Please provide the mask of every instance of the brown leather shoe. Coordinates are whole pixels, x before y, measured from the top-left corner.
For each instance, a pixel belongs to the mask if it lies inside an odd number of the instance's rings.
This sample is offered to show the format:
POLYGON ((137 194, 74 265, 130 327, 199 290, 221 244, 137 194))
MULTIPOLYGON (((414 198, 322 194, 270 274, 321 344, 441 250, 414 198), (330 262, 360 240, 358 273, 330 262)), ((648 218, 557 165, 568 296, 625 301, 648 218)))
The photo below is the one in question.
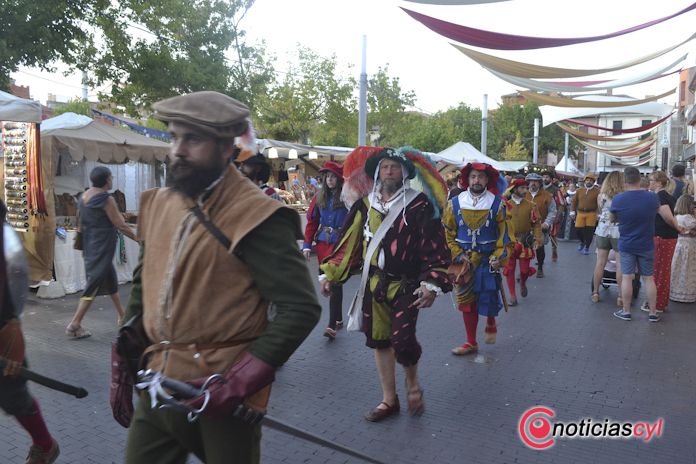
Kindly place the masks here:
POLYGON ((525 282, 520 284, 521 296, 524 298, 526 298, 528 294, 528 290, 525 282))
POLYGON ((58 457, 60 453, 59 447, 57 442, 53 439, 53 444, 49 450, 45 452, 38 447, 33 445, 30 448, 28 455, 26 459, 25 464, 51 464, 55 462, 58 457))
POLYGON ((365 420, 372 422, 379 422, 388 417, 399 413, 400 409, 400 404, 397 395, 394 405, 390 405, 385 402, 381 402, 378 406, 383 405, 387 407, 383 409, 377 407, 374 408, 365 415, 365 420))

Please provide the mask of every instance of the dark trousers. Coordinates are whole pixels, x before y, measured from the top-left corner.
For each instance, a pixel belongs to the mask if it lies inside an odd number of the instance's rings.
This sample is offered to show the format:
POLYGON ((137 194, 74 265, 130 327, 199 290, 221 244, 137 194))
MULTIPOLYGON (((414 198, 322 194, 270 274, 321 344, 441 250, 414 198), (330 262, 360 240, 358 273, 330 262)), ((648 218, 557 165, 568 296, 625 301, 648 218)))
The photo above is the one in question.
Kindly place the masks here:
POLYGON ((540 269, 543 266, 545 258, 545 248, 542 244, 542 246, 536 248, 537 263, 540 269))
POLYGON ((185 413, 169 410, 151 409, 149 395, 142 394, 139 401, 129 430, 125 461, 126 464, 186 464, 189 453, 193 454, 206 464, 256 464, 260 462, 261 425, 252 426, 233 418, 216 419, 201 417, 194 423, 189 423, 185 413))
POLYGON ((330 310, 328 327, 336 330, 336 322, 343 321, 342 307, 343 295, 343 286, 340 284, 331 284, 331 295, 329 301, 329 306, 330 310))
POLYGON ((594 235, 595 227, 584 227, 580 228, 576 228, 577 234, 581 244, 586 248, 590 248, 594 235))

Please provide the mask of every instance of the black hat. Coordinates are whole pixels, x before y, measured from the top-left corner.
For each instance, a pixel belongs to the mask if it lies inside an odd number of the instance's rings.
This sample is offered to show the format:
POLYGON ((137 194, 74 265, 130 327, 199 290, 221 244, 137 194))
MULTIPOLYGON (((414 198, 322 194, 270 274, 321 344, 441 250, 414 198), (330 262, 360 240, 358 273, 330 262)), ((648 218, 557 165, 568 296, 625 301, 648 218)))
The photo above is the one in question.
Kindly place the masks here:
POLYGON ((367 160, 365 164, 365 171, 370 178, 374 178, 376 170, 380 163, 384 159, 388 159, 396 161, 402 164, 407 169, 407 178, 412 180, 415 176, 415 166, 411 160, 407 158, 404 154, 397 151, 392 148, 387 148, 367 160))

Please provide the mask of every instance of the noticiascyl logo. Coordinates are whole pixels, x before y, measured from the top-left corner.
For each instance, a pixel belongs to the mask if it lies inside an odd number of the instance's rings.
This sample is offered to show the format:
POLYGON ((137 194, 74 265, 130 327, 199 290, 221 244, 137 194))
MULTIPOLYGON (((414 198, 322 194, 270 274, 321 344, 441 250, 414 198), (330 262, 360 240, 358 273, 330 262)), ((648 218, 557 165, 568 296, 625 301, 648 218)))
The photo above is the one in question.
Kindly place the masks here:
POLYGON ((653 422, 641 421, 616 421, 606 418, 602 420, 595 420, 588 418, 572 421, 554 421, 556 414, 553 409, 545 406, 535 406, 527 410, 521 415, 518 426, 518 432, 521 440, 527 447, 537 450, 547 449, 553 446, 557 439, 567 438, 574 439, 637 439, 647 443, 656 438, 661 438, 664 431, 664 418, 659 418, 653 422))
POLYGON ((555 417, 555 412, 550 408, 542 406, 535 406, 524 412, 520 418, 518 431, 520 438, 524 444, 530 448, 538 450, 546 449, 551 447, 556 443, 553 434, 551 419, 555 417))

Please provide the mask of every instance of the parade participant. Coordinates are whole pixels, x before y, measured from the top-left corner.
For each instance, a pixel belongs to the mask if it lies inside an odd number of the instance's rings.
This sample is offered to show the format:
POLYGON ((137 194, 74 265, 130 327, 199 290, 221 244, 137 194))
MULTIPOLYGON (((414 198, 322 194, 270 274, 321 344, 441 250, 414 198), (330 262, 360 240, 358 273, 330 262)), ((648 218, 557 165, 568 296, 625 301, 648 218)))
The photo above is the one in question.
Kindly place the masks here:
POLYGON ((537 269, 536 278, 544 278, 543 266, 545 259, 545 244, 549 242, 550 238, 550 234, 556 217, 556 204, 551 194, 545 190, 541 188, 542 178, 538 173, 529 173, 525 178, 529 185, 525 198, 535 204, 542 220, 541 227, 543 235, 543 240, 537 244, 536 252, 537 262, 537 269))
POLYGON ((557 238, 562 225, 562 221, 565 211, 565 201, 564 194, 561 189, 557 184, 558 180, 550 171, 544 171, 542 174, 543 189, 550 193, 556 205, 556 214, 549 234, 552 247, 552 261, 556 262, 558 258, 558 254, 557 250, 558 246, 557 238))
POLYGON ((423 349, 416 339, 416 326, 419 310, 431 306, 436 296, 451 289, 447 275, 447 267, 450 261, 439 216, 446 199, 446 185, 432 165, 418 152, 411 148, 394 149, 386 148, 376 153, 372 147, 358 147, 345 162, 344 171, 352 156, 365 157, 364 171, 374 183, 371 193, 354 203, 349 211, 340 240, 333 253, 321 267, 325 277, 322 286, 322 294, 330 294, 331 283, 344 282, 362 266, 362 278, 348 324, 350 328, 352 318, 362 316, 362 330, 366 336, 366 346, 375 349, 375 359, 383 395, 381 402, 364 417, 367 421, 377 422, 399 412, 400 405, 396 390, 395 363, 401 364, 405 370, 408 410, 411 415, 421 415, 424 410, 423 392, 417 374, 418 363, 423 349), (420 185, 428 184, 431 196, 410 188, 410 182, 418 172, 420 185))
POLYGON ((451 272, 455 277, 455 291, 458 308, 463 314, 467 340, 463 345, 453 348, 452 353, 456 355, 463 355, 478 352, 476 337, 479 315, 486 317, 485 342, 490 344, 495 343, 497 331, 496 318, 502 306, 499 293, 502 289, 500 279, 495 277, 495 271, 505 266, 508 256, 507 248, 510 241, 505 204, 499 195, 505 188, 504 180, 500 179, 498 171, 488 164, 480 163, 469 163, 462 169, 460 178, 465 190, 448 202, 443 218, 447 243, 452 255, 453 266, 451 272))
MULTIPOLYGON (((306 258, 309 259, 313 243, 319 264, 330 255, 337 241, 348 211, 340 197, 343 184, 343 169, 339 163, 329 161, 320 169, 321 179, 321 188, 312 199, 307 214, 307 222, 303 247, 303 252, 306 258)), ((332 341, 336 336, 336 330, 342 328, 343 324, 342 308, 343 288, 339 282, 331 286, 329 323, 323 335, 332 341)))
POLYGON ((571 220, 575 219, 575 228, 580 241, 578 249, 582 254, 589 255, 590 253, 589 249, 593 239, 598 216, 598 203, 597 199, 601 190, 596 184, 597 178, 595 174, 589 173, 584 176, 584 183, 583 187, 578 189, 571 205, 571 220))
POLYGON ((503 272, 506 278, 510 296, 510 307, 518 304, 516 293, 516 267, 518 259, 520 266, 520 288, 522 297, 527 297, 528 291, 526 284, 527 279, 536 273, 536 269, 529 264, 534 255, 535 243, 541 243, 543 239, 540 222, 540 217, 536 206, 530 201, 525 198, 528 187, 527 181, 523 179, 514 179, 509 189, 509 197, 505 200, 510 226, 510 235, 516 238, 508 260, 503 272))
POLYGON ((0 373, 0 408, 7 414, 13 416, 31 437, 32 442, 25 464, 49 464, 55 462, 59 454, 59 446, 48 430, 37 401, 30 394, 27 385, 27 380, 18 376, 21 367, 26 365, 24 339, 19 318, 24 305, 28 286, 26 261, 22 244, 19 238, 11 227, 5 223, 6 207, 0 200, 0 303, 0 357, 6 364, 4 371, 0 373), (7 272, 10 266, 14 272, 7 272))
POLYGON ((678 238, 671 265, 670 300, 685 303, 696 303, 696 220, 692 197, 685 192, 676 202, 674 214, 678 225, 683 229, 678 238))
MULTIPOLYGON (((295 242, 302 237, 297 212, 268 197, 230 165, 234 138, 246 130, 249 111, 243 104, 221 93, 206 91, 166 99, 154 104, 154 117, 168 124, 172 140, 168 187, 146 191, 141 195, 138 230, 142 245, 126 317, 141 315, 143 327, 151 344, 142 360, 143 367, 199 388, 212 373, 222 374, 223 379, 208 386, 209 397, 202 415, 193 423, 180 411, 153 407, 149 398, 141 397, 130 424, 125 462, 131 464, 186 462, 190 452, 206 463, 257 463, 260 459, 260 424, 252 425, 231 415, 240 404, 264 411, 277 368, 284 364, 317 323, 321 310, 315 295, 306 262, 295 242), (268 314, 269 301, 273 301, 273 315, 268 314)), ((191 407, 200 408, 205 398, 197 398, 186 403, 191 407)))
POLYGON ((239 160, 241 172, 261 189, 265 194, 278 201, 282 201, 276 190, 268 185, 271 172, 271 166, 262 154, 258 153, 255 155, 245 158, 239 160))

